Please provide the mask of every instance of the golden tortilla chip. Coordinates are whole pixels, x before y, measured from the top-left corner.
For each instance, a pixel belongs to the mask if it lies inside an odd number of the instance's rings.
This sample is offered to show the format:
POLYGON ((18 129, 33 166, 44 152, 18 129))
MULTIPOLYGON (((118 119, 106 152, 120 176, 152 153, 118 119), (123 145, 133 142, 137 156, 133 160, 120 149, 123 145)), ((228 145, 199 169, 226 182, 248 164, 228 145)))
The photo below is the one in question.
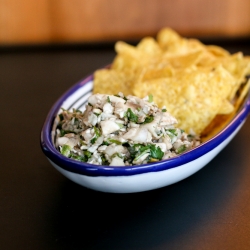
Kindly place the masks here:
POLYGON ((136 49, 140 52, 144 54, 151 55, 154 57, 156 57, 162 54, 162 50, 159 45, 156 41, 156 40, 151 37, 146 37, 142 39, 136 47, 136 49))
POLYGON ((191 71, 184 71, 172 78, 166 78, 154 79, 142 82, 138 82, 134 85, 133 94, 142 98, 152 93, 156 102, 160 107, 165 106, 170 113, 177 118, 180 127, 187 132, 193 131, 199 135, 205 127, 209 124, 220 111, 223 104, 225 102, 234 80, 232 76, 222 67, 220 67, 212 71, 202 71, 199 69, 194 69, 191 71), (164 92, 164 99, 162 97, 164 92))
POLYGON ((205 49, 216 57, 226 57, 230 56, 230 53, 226 50, 221 47, 214 45, 207 45, 205 49))
POLYGON ((218 114, 228 114, 234 111, 234 107, 235 108, 232 103, 227 100, 224 99, 218 112, 218 114))
POLYGON ((249 58, 245 58, 241 52, 237 52, 239 53, 233 54, 233 55, 223 59, 222 62, 223 67, 229 72, 230 72, 235 79, 235 83, 230 94, 228 98, 229 100, 233 100, 237 91, 242 83, 245 82, 245 78, 250 72, 250 62, 249 58))
POLYGON ((166 28, 160 31, 157 36, 157 41, 164 52, 169 54, 170 55, 178 55, 196 52, 196 51, 200 51, 204 50, 204 46, 199 40, 195 39, 187 39, 182 37, 174 31, 172 29, 166 28))
POLYGON ((127 95, 130 93, 128 86, 129 84, 129 80, 127 76, 124 72, 120 72, 110 69, 100 69, 102 70, 97 70, 94 75, 94 82, 93 91, 94 93, 107 94, 116 94, 119 92, 121 92, 127 95))
POLYGON ((208 130, 218 126, 219 120, 223 124, 230 119, 242 102, 249 91, 250 86, 250 82, 246 83, 246 76, 250 74, 250 57, 246 57, 240 52, 232 55, 227 51, 219 46, 211 45, 205 45, 196 39, 189 39, 182 37, 176 32, 168 27, 160 31, 155 39, 151 37, 145 37, 139 42, 137 46, 133 46, 121 41, 116 43, 115 48, 117 54, 112 64, 110 69, 98 70, 94 76, 94 93, 116 94, 121 91, 126 95, 133 94, 142 98, 150 94, 154 95, 154 99, 159 106, 166 106, 167 110, 179 120, 179 126, 188 132, 192 130, 199 134, 208 133, 208 130))
POLYGON ((200 61, 203 54, 202 51, 194 51, 196 52, 188 53, 183 55, 173 56, 169 56, 164 60, 166 60, 170 63, 172 67, 177 69, 182 68, 188 68, 198 64, 199 60, 200 61))

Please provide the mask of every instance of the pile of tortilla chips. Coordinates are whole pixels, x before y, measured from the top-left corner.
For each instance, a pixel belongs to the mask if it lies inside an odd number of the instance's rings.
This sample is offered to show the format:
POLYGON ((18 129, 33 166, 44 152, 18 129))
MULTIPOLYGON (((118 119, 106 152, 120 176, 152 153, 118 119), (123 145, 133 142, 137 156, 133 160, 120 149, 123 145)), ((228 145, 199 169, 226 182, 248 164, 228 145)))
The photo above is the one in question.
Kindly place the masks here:
POLYGON ((94 93, 116 94, 120 91, 126 95, 132 94, 142 98, 152 93, 155 102, 160 107, 165 106, 170 113, 178 119, 178 127, 183 129, 188 133, 192 131, 200 135, 212 124, 217 116, 233 114, 249 90, 250 82, 246 80, 250 73, 250 57, 246 57, 240 52, 232 54, 220 47, 211 45, 205 45, 198 40, 184 38, 171 29, 165 28, 159 32, 156 38, 148 37, 141 40, 137 46, 133 46, 121 41, 116 43, 115 48, 117 54, 110 68, 106 69, 97 70, 94 75, 94 93))

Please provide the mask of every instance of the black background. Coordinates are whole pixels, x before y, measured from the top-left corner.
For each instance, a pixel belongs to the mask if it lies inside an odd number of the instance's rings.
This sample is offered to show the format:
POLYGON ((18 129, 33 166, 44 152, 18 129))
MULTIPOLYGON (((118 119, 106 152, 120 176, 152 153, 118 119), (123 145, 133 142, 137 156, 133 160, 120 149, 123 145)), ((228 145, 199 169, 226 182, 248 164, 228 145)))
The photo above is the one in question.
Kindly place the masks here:
MULTIPOLYGON (((47 113, 56 100, 72 85, 98 68, 110 63, 115 55, 113 44, 102 46, 98 45, 92 46, 85 45, 16 47, 4 47, 0 48, 0 160, 0 248, 5 250, 16 249, 130 249, 191 249, 250 249, 250 128, 249 118, 241 130, 226 148, 211 162, 197 173, 183 181, 161 189, 137 194, 108 194, 89 190, 68 180, 53 168, 43 154, 40 145, 40 132, 47 113)), ((233 52, 241 50, 250 56, 250 41, 216 41, 214 42, 233 52)))

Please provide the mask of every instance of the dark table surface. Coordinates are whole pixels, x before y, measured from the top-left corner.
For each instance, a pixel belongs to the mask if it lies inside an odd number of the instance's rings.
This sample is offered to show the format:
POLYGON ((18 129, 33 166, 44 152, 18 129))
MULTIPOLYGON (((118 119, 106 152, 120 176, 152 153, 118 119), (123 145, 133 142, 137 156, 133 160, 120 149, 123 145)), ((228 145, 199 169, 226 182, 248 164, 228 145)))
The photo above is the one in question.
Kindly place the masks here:
MULTIPOLYGON (((132 194, 109 194, 88 190, 68 180, 53 168, 43 154, 40 147, 40 131, 47 113, 55 101, 72 85, 98 68, 110 63, 115 55, 113 46, 83 46, 55 47, 41 47, 23 48, 0 48, 0 105, 1 109, 0 140, 0 249, 6 250, 15 249, 33 249, 37 250, 58 249, 169 249, 173 250, 240 249, 250 250, 250 118, 227 147, 210 163, 194 175, 174 185, 148 192, 132 194)), ((219 44, 232 52, 240 50, 250 56, 250 42, 225 41, 219 44)))

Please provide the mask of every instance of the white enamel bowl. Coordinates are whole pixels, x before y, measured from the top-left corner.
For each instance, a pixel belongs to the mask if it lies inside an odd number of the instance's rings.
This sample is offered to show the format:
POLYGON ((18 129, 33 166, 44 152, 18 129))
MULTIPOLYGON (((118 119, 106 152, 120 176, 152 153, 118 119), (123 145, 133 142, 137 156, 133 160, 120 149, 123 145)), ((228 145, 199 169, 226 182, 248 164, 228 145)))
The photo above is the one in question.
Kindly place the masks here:
POLYGON ((45 155, 53 166, 66 177, 75 182, 87 188, 103 192, 120 193, 127 193, 140 192, 160 188, 180 181, 190 176, 202 168, 214 158, 232 139, 243 125, 250 111, 250 96, 249 96, 232 121, 219 133, 216 136, 192 150, 171 159, 161 161, 142 165, 124 167, 104 166, 100 166, 84 163, 74 160, 65 157, 58 152, 54 146, 55 124, 55 119, 61 108, 70 109, 75 108, 83 111, 88 98, 91 94, 93 83, 93 76, 91 75, 76 84, 68 90, 65 94, 60 97, 50 110, 42 128, 41 135, 41 147, 45 155))

